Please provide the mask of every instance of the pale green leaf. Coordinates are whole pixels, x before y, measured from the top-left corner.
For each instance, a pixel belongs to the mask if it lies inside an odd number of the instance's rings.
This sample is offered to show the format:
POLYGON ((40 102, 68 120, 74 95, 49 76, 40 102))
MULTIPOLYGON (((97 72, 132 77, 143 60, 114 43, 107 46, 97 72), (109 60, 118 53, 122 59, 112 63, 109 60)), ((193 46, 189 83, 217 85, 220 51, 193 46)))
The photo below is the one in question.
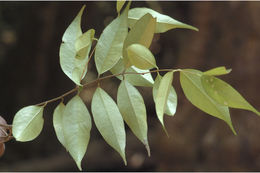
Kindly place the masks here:
POLYGON ((86 152, 89 141, 90 135, 90 131, 92 126, 90 114, 81 98, 77 95, 76 95, 68 102, 64 110, 62 118, 62 127, 64 136, 65 146, 65 147, 69 152, 75 161, 79 169, 81 170, 81 162, 86 152))
POLYGON ((123 53, 124 63, 126 67, 126 68, 131 66, 128 59, 127 54, 126 48, 132 44, 138 43, 148 48, 149 48, 150 45, 152 41, 155 30, 156 23, 156 19, 151 16, 150 14, 146 14, 136 22, 136 23, 132 28, 128 34, 124 42, 123 49, 123 53))
POLYGON ((133 44, 127 47, 127 52, 130 63, 140 69, 146 70, 149 69, 157 67, 155 59, 153 55, 149 49, 144 46, 140 44, 133 44))
POLYGON ((156 17, 156 28, 155 33, 162 33, 167 31, 171 29, 178 28, 182 28, 191 29, 197 31, 198 31, 198 29, 190 25, 185 24, 174 19, 166 15, 162 14, 159 13, 151 9, 147 8, 134 8, 130 10, 129 9, 128 18, 129 27, 132 28, 133 28, 136 22, 143 16, 148 13, 152 15, 155 19, 156 17))
POLYGON ((12 125, 12 131, 14 138, 18 141, 24 142, 26 141, 30 141, 36 138, 40 133, 43 127, 44 120, 43 119, 43 111, 44 107, 42 106, 37 106, 31 105, 33 106, 28 106, 21 109, 15 114, 12 125))
MULTIPOLYGON (((172 116, 176 113, 177 103, 177 95, 175 90, 172 85, 170 88, 168 97, 165 110, 164 113, 170 116, 172 116)), ((153 87, 153 96, 154 102, 157 94, 157 93, 161 80, 162 77, 158 74, 155 80, 153 87)))
POLYGON ((132 131, 145 146, 147 150, 149 156, 150 156, 150 152, 147 135, 148 128, 147 127, 147 120, 146 109, 143 98, 139 92, 135 87, 125 80, 123 80, 120 85, 118 89, 117 97, 117 101, 118 107, 122 115, 124 120, 130 128, 132 131))
POLYGON ((229 69, 227 69, 223 66, 219 67, 217 67, 209 70, 205 72, 202 73, 206 75, 211 75, 215 76, 224 75, 229 73, 233 70, 229 69))
POLYGON ((77 39, 75 43, 75 47, 77 54, 76 53, 76 58, 80 59, 84 59, 88 57, 85 56, 88 56, 89 53, 91 48, 92 42, 93 39, 95 34, 95 30, 94 29, 90 29, 79 37, 77 39))
POLYGON ((197 70, 190 69, 186 69, 180 72, 180 78, 181 86, 187 99, 195 106, 205 112, 211 115, 221 119, 225 121, 229 126, 233 132, 235 135, 236 133, 233 127, 230 116, 228 107, 220 104, 215 101, 207 94, 202 85, 201 80, 201 76, 203 73, 197 70))
POLYGON ((172 72, 167 72, 162 78, 159 85, 156 96, 155 97, 155 105, 156 111, 158 118, 163 126, 164 128, 164 125, 163 116, 166 109, 168 99, 170 91, 170 89, 172 86, 173 76, 173 72, 171 71, 172 72))
POLYGON ((53 115, 53 124, 55 131, 57 137, 60 142, 64 147, 66 146, 65 143, 63 128, 62 120, 63 118, 63 114, 65 107, 65 105, 61 102, 55 109, 53 115))
MULTIPOLYGON (((149 70, 143 70, 136 68, 138 67, 132 66, 126 70, 126 72, 137 73, 146 73, 146 74, 143 75, 139 74, 125 74, 125 79, 130 83, 135 86, 137 86, 152 87, 154 82, 154 81, 150 73, 147 73, 149 70)), ((123 72, 124 68, 123 60, 121 58, 116 65, 110 70, 112 74, 118 74, 123 72)), ((121 80, 123 79, 122 76, 115 76, 121 80)))
POLYGON ((97 128, 107 143, 118 152, 123 159, 125 164, 126 164, 125 152, 126 138, 125 129, 123 119, 121 114, 116 104, 112 98, 102 89, 98 87, 95 92, 92 99, 91 108, 95 124, 96 124, 97 128))
POLYGON ((121 9, 122 9, 123 5, 125 4, 126 0, 117 0, 116 7, 118 15, 119 14, 121 9))
POLYGON ((217 78, 213 76, 203 75, 201 79, 202 80, 202 84, 204 88, 208 95, 220 104, 234 108, 243 109, 251 111, 257 114, 258 115, 260 115, 260 112, 258 111, 251 105, 231 86, 227 83, 222 80, 217 78))
POLYGON ((112 21, 103 31, 97 43, 95 54, 95 62, 97 69, 98 73, 101 74, 112 68, 118 61, 122 56, 123 43, 126 37, 128 32, 127 21, 127 16, 130 3, 128 3, 128 5, 122 14, 112 21))

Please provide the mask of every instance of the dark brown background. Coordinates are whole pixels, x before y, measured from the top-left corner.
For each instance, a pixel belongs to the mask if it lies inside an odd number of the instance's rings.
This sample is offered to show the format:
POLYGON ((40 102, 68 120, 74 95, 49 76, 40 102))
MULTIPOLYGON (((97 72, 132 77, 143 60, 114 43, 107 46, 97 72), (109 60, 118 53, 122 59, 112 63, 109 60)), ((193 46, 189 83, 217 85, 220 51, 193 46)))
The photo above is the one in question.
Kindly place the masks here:
MULTIPOLYGON (((174 85, 178 95, 178 107, 175 117, 165 117, 166 126, 171 138, 166 137, 156 117, 150 88, 139 88, 143 95, 147 106, 149 129, 149 138, 152 155, 149 159, 143 146, 128 129, 127 134, 127 145, 126 149, 128 164, 125 168, 119 155, 108 146, 94 127, 92 131, 90 143, 82 165, 85 171, 230 171, 260 171, 260 118, 248 111, 231 109, 231 117, 238 135, 234 136, 226 124, 222 121, 206 114, 191 105, 184 96, 178 81, 179 75, 175 75, 174 85)), ((0 113, 10 124, 16 112, 23 107, 55 97, 74 87, 73 83, 64 75, 60 68, 58 53, 62 35, 83 4, 87 4, 86 12, 83 19, 83 31, 94 27, 98 38, 104 27, 116 16, 115 2, 0 2, 0 113)), ((162 68, 193 68, 204 70, 219 66, 225 66, 233 69, 231 74, 221 77, 237 89, 251 103, 259 110, 260 106, 259 90, 260 86, 259 76, 260 72, 260 2, 133 2, 131 7, 144 6, 149 7, 168 15, 176 19, 200 28, 199 32, 180 29, 172 30, 160 35, 156 35, 151 48, 156 56, 158 66, 162 68)), ((69 155, 57 140, 52 125, 52 113, 57 103, 53 103, 46 108, 44 114, 45 123, 43 131, 38 138, 33 141, 25 143, 20 143, 13 140, 6 144, 6 153, 0 160, 0 171, 77 171, 75 164, 69 155)), ((104 81, 101 85, 115 98, 119 81, 116 79, 104 81)), ((96 86, 92 86, 82 92, 82 97, 89 109, 91 98, 96 86)), ((95 68, 92 61, 91 72, 88 79, 94 79, 96 75, 95 68)))

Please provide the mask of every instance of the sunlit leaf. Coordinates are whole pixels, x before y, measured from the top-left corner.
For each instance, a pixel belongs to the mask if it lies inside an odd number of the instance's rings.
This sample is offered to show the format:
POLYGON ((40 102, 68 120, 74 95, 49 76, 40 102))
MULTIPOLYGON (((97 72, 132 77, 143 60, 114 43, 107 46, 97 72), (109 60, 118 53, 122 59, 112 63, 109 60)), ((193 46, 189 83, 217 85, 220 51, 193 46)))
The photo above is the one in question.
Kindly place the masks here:
POLYGON ((66 147, 65 142, 64 136, 63 127, 62 121, 63 117, 64 114, 63 114, 65 107, 65 105, 61 102, 55 109, 53 115, 53 124, 55 131, 57 137, 61 144, 65 147, 66 147))
POLYGON ((120 11, 125 3, 127 1, 125 0, 117 0, 116 6, 117 12, 118 13, 120 13, 120 11))
POLYGON ((34 106, 28 106, 21 109, 15 114, 13 121, 12 131, 14 138, 18 141, 23 141, 21 142, 30 141, 36 138, 40 133, 43 127, 44 120, 43 119, 43 111, 44 107, 42 106, 36 106, 32 105, 34 106))
POLYGON ((234 108, 243 109, 251 111, 257 114, 258 115, 260 115, 260 112, 258 111, 243 98, 234 88, 227 83, 222 80, 215 77, 214 76, 202 75, 201 81, 202 79, 202 84, 204 88, 208 95, 220 104, 234 108))
POLYGON ((124 63, 126 68, 131 66, 128 59, 127 54, 126 48, 132 44, 138 43, 148 48, 149 48, 150 45, 152 41, 155 30, 156 23, 156 19, 151 16, 150 14, 146 14, 136 22, 136 23, 132 28, 128 34, 124 42, 123 49, 123 53, 124 63))
POLYGON ((158 33, 162 33, 167 31, 171 29, 178 28, 182 28, 191 29, 197 31, 198 31, 198 29, 190 25, 185 24, 174 19, 166 15, 161 14, 151 9, 147 8, 134 8, 130 10, 129 9, 128 19, 129 27, 132 28, 133 28, 136 22, 143 16, 148 13, 152 15, 155 19, 156 17, 156 28, 155 32, 158 33))
POLYGON ((180 72, 180 78, 181 86, 187 99, 195 106, 205 112, 211 115, 221 119, 225 121, 229 126, 233 132, 235 135, 236 133, 233 127, 230 116, 228 107, 220 104, 213 100, 206 92, 203 87, 201 82, 201 78, 202 72, 201 72, 197 70, 190 69, 186 69, 180 72))
POLYGON ((65 147, 69 152, 75 161, 79 169, 81 170, 81 162, 86 152, 89 141, 90 135, 90 131, 92 126, 90 114, 81 98, 77 95, 76 95, 68 102, 65 108, 63 113, 62 124, 63 131, 64 133, 65 147))
POLYGON ((90 29, 79 37, 77 39, 75 43, 75 47, 77 54, 76 53, 76 58, 80 59, 84 59, 87 58, 91 48, 92 41, 94 37, 95 33, 95 30, 94 29, 90 29))
MULTIPOLYGON (((176 113, 177 103, 177 95, 175 90, 172 85, 169 90, 169 94, 167 100, 166 107, 164 113, 170 116, 172 116, 176 113)), ((153 87, 153 98, 155 102, 156 94, 157 96, 157 91, 159 87, 161 80, 162 77, 158 74, 155 80, 153 87)))
POLYGON ((95 56, 95 62, 97 69, 98 73, 101 74, 112 68, 118 61, 122 56, 123 43, 128 33, 127 18, 128 11, 130 4, 129 2, 128 5, 122 14, 112 21, 103 31, 99 39, 96 47, 95 56))
POLYGON ((125 151, 126 140, 125 129, 123 119, 121 114, 116 104, 112 98, 102 89, 98 87, 95 92, 92 99, 91 108, 95 124, 96 124, 97 128, 103 137, 105 141, 119 153, 123 159, 125 164, 126 164, 125 151))
POLYGON ((217 67, 209 70, 205 72, 202 73, 206 75, 211 75, 215 76, 224 75, 229 73, 233 70, 229 69, 227 69, 223 66, 219 67, 217 67))
POLYGON ((148 142, 147 133, 148 129, 147 128, 147 124, 146 109, 143 98, 142 97, 138 90, 128 82, 125 80, 123 80, 120 85, 118 89, 117 99, 118 107, 122 115, 124 120, 130 128, 132 131, 138 138, 146 147, 148 154, 149 156, 150 154, 150 150, 148 142))
POLYGON ((170 89, 172 86, 173 76, 173 72, 171 71, 172 72, 167 72, 162 78, 159 85, 156 96, 155 97, 155 105, 156 111, 158 118, 163 126, 164 128, 163 116, 166 109, 168 99, 170 91, 170 89))
MULTIPOLYGON (((139 69, 134 66, 130 66, 126 71, 126 73, 128 72, 135 73, 147 73, 147 74, 142 75, 142 74, 125 74, 125 79, 130 83, 135 86, 137 86, 152 87, 154 82, 154 81, 150 73, 148 73, 146 72, 149 72, 149 70, 143 70, 139 69)), ((124 68, 124 64, 122 59, 120 59, 116 65, 110 70, 112 74, 118 74, 123 72, 124 68)), ((123 79, 122 76, 115 76, 121 80, 123 79)))
POLYGON ((131 64, 135 66, 140 69, 147 70, 145 69, 157 68, 156 62, 154 57, 150 50, 144 46, 140 44, 133 44, 127 47, 127 52, 128 58, 131 64))

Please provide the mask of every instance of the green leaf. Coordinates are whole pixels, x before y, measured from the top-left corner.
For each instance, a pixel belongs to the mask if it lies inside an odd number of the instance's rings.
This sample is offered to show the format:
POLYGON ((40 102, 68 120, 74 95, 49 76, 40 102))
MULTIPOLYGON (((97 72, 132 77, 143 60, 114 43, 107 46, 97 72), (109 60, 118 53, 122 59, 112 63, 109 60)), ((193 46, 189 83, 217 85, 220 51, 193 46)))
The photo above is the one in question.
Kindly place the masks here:
POLYGON ((68 102, 64 110, 62 118, 62 128, 64 133, 65 147, 69 152, 75 161, 79 169, 82 170, 81 167, 81 162, 86 152, 89 141, 90 135, 90 131, 92 126, 90 114, 81 98, 77 95, 76 95, 68 102))
POLYGON ((180 72, 180 78, 181 86, 187 99, 195 106, 205 112, 211 115, 221 119, 225 121, 229 126, 233 132, 235 135, 236 133, 233 127, 230 116, 228 107, 226 106, 221 105, 212 99, 206 92, 203 87, 201 82, 201 78, 202 72, 201 72, 197 70, 190 69, 186 69, 180 72))
POLYGON ((119 14, 121 9, 122 9, 123 5, 125 4, 126 0, 117 0, 116 7, 118 15, 119 14))
POLYGON ((203 86, 208 95, 212 98, 217 102, 222 105, 228 106, 234 108, 243 109, 251 111, 257 114, 258 115, 260 115, 260 112, 258 111, 243 98, 234 88, 227 83, 222 80, 215 77, 214 76, 202 75, 201 79, 202 83, 203 86))
POLYGON ((161 14, 151 9, 147 8, 134 8, 130 10, 129 9, 128 18, 129 27, 132 28, 133 28, 136 22, 143 16, 148 13, 152 15, 155 19, 156 17, 156 28, 155 33, 162 33, 167 31, 171 29, 178 28, 182 28, 191 29, 197 31, 199 30, 197 28, 190 25, 185 24, 174 19, 166 15, 161 14))
POLYGON ((149 157, 150 155, 150 150, 148 142, 147 133, 148 129, 147 128, 147 123, 146 110, 143 98, 142 97, 138 90, 128 82, 125 80, 123 80, 120 85, 118 89, 117 99, 118 107, 122 115, 124 120, 133 132, 138 138, 145 146, 147 150, 149 157))
POLYGON ((229 73, 233 70, 229 69, 227 69, 223 66, 219 67, 217 67, 209 70, 205 72, 202 73, 205 75, 211 75, 215 76, 224 75, 229 73))
POLYGON ((155 105, 156 111, 158 118, 165 129, 164 125, 163 118, 164 113, 166 109, 168 99, 170 91, 170 89, 172 86, 173 76, 173 72, 171 71, 172 72, 167 72, 162 78, 159 85, 156 96, 155 97, 155 105))
POLYGON ((31 105, 33 106, 28 106, 21 109, 15 114, 12 125, 12 131, 14 138, 18 141, 24 142, 26 141, 30 141, 36 138, 40 133, 43 127, 44 120, 43 119, 43 111, 44 107, 42 106, 37 106, 31 105))
POLYGON ((103 137, 106 142, 119 153, 122 158, 126 166, 125 149, 126 141, 126 137, 123 119, 116 104, 112 98, 102 89, 98 87, 95 92, 92 99, 91 108, 95 124, 96 124, 97 128, 103 137))
MULTIPOLYGON (((167 100, 166 107, 164 113, 170 116, 172 116, 176 113, 177 103, 177 95, 175 89, 171 85, 169 92, 169 94, 167 100)), ((161 80, 162 77, 158 74, 155 80, 153 87, 153 96, 154 102, 155 100, 157 93, 161 80)))
POLYGON ((122 14, 112 21, 103 31, 97 43, 95 54, 95 62, 97 69, 98 73, 101 74, 112 68, 118 61, 122 56, 123 43, 128 33, 127 20, 128 11, 130 4, 129 2, 128 5, 122 14))
POLYGON ((63 114, 65 107, 65 106, 62 102, 55 108, 53 116, 53 124, 55 131, 57 137, 61 144, 65 147, 66 147, 64 136, 63 127, 62 121, 63 117, 64 114, 63 114))
MULTIPOLYGON (((130 83, 135 86, 141 86, 148 87, 152 87, 154 83, 154 81, 150 73, 148 73, 143 75, 133 74, 125 74, 125 79, 130 83)), ((124 68, 123 60, 121 58, 116 65, 110 70, 112 74, 118 74, 123 72, 124 68)), ((127 72, 138 73, 142 73, 149 72, 149 70, 143 70, 136 68, 138 67, 132 66, 125 71, 127 72)), ((119 79, 121 80, 124 78, 121 76, 115 76, 119 79)))
POLYGON ((123 53, 124 63, 126 67, 127 68, 131 66, 128 59, 127 54, 126 48, 132 44, 138 43, 148 48, 149 48, 150 45, 152 41, 155 30, 156 23, 156 19, 151 16, 150 14, 146 14, 136 22, 136 24, 132 28, 128 34, 124 42, 123 49, 123 53))
POLYGON ((84 77, 86 73, 87 64, 88 60, 88 55, 91 48, 91 42, 94 35, 94 30, 92 29, 88 30, 86 33, 82 34, 81 27, 80 28, 81 18, 82 14, 85 7, 84 5, 78 14, 69 26, 65 32, 62 39, 63 43, 62 44, 61 42, 59 56, 60 54, 60 64, 63 71, 74 83, 81 86, 80 82, 84 77))
POLYGON ((140 44, 133 44, 127 47, 127 52, 130 63, 140 69, 146 70, 147 69, 156 68, 154 67, 158 68, 156 64, 155 58, 154 57, 150 50, 144 46, 140 44))

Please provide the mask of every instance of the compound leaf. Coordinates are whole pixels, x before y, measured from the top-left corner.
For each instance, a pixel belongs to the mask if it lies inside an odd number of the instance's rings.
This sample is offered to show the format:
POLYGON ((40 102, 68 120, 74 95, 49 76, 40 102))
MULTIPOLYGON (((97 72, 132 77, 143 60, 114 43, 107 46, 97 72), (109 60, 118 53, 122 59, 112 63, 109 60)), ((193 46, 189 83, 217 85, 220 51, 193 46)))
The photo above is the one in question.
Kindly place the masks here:
POLYGON ((180 72, 180 78, 181 86, 187 99, 195 106, 205 112, 209 114, 225 121, 229 126, 233 132, 235 135, 236 133, 233 127, 230 116, 228 107, 220 104, 213 100, 206 92, 203 87, 201 82, 201 78, 202 72, 197 70, 190 69, 186 69, 180 72))
MULTIPOLYGON (((150 73, 147 73, 150 70, 143 70, 136 68, 138 67, 132 66, 127 69, 126 68, 126 72, 139 73, 145 73, 147 74, 142 75, 136 74, 125 74, 125 80, 126 80, 133 85, 136 86, 152 87, 154 83, 154 81, 150 73)), ((116 65, 110 70, 112 74, 116 74, 121 73, 123 72, 124 68, 123 60, 121 58, 116 65)), ((116 76, 117 78, 121 80, 123 79, 122 76, 116 76)))
POLYGON ((65 147, 66 147, 65 142, 63 128, 62 119, 63 121, 63 115, 65 114, 63 114, 65 107, 65 105, 61 102, 55 109, 53 115, 53 124, 55 131, 57 137, 61 144, 65 147))
POLYGON ((125 152, 126 138, 125 129, 123 119, 121 114, 116 104, 112 98, 102 89, 98 87, 95 92, 92 99, 91 108, 95 124, 96 124, 97 128, 103 137, 106 142, 120 154, 123 159, 125 164, 126 164, 125 152))
POLYGON ((130 63, 140 69, 146 70, 149 69, 157 67, 155 59, 153 55, 149 49, 144 46, 140 44, 133 44, 127 47, 127 53, 130 63))
POLYGON ((163 116, 166 109, 168 99, 170 91, 171 85, 172 87, 173 76, 173 72, 171 71, 172 72, 167 72, 162 78, 159 85, 156 96, 155 97, 155 105, 157 116, 164 128, 163 116))
POLYGON ((205 72, 202 73, 205 75, 211 75, 215 76, 224 75, 229 73, 233 70, 229 69, 227 69, 223 66, 219 67, 217 67, 209 70, 205 72))
POLYGON ((156 17, 156 26, 155 33, 162 33, 167 31, 171 29, 178 28, 182 28, 191 29, 197 31, 198 31, 198 29, 190 25, 185 24, 174 19, 166 15, 161 14, 151 9, 147 8, 134 8, 130 10, 129 9, 128 18, 129 27, 132 28, 133 28, 136 22, 142 17, 148 13, 152 15, 155 19, 156 17))
POLYGON ((123 80, 120 85, 118 89, 117 97, 117 101, 118 107, 122 115, 124 120, 130 128, 132 131, 145 146, 147 150, 149 156, 150 156, 150 152, 147 135, 147 130, 148 132, 147 125, 146 108, 142 97, 138 90, 135 87, 125 80, 123 80))
POLYGON ((217 78, 213 76, 206 75, 202 75, 201 79, 202 83, 203 86, 208 95, 212 98, 217 102, 222 105, 228 106, 234 108, 243 109, 251 111, 255 113, 260 116, 260 112, 258 111, 251 105, 241 96, 239 92, 238 92, 231 86, 227 83, 222 80, 217 78))
MULTIPOLYGON (((176 113, 177 103, 177 95, 175 89, 171 85, 169 92, 169 94, 167 100, 166 107, 164 113, 170 116, 172 116, 176 113)), ((153 87, 153 96, 154 102, 157 94, 157 93, 161 80, 162 76, 161 76, 158 74, 155 80, 153 87)))
POLYGON ((81 170, 81 162, 86 152, 89 141, 90 135, 90 131, 92 126, 90 114, 81 98, 77 95, 76 95, 68 102, 64 110, 62 118, 62 126, 64 134, 65 147, 69 152, 75 161, 79 169, 81 170))
POLYGON ((128 11, 130 4, 129 2, 128 5, 122 14, 112 21, 103 31, 97 43, 95 54, 95 62, 97 69, 98 73, 101 74, 112 68, 118 61, 122 56, 123 43, 128 33, 127 20, 128 11))
POLYGON ((137 21, 128 34, 124 42, 123 47, 123 55, 124 63, 126 68, 130 67, 131 65, 127 56, 127 53, 126 48, 132 44, 138 43, 148 48, 149 48, 150 45, 152 41, 155 30, 156 23, 156 19, 151 16, 150 14, 146 14, 137 21))
POLYGON ((40 133, 43 127, 44 122, 43 117, 43 111, 44 107, 42 106, 37 106, 31 105, 33 106, 28 106, 23 108, 16 113, 13 120, 12 132, 14 137, 17 141, 25 142, 26 141, 30 141, 36 138, 40 133))

